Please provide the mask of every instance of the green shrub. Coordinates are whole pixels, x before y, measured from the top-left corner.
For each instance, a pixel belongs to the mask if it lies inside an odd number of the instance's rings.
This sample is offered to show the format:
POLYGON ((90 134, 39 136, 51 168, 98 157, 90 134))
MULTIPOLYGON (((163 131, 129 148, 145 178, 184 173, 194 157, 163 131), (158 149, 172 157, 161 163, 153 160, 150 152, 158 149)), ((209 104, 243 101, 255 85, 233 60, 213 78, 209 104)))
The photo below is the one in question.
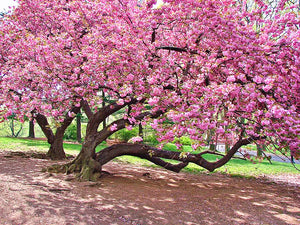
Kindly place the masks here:
POLYGON ((158 142, 157 137, 155 134, 149 134, 151 135, 146 135, 148 136, 144 137, 144 142, 149 143, 151 145, 155 145, 159 144, 159 140, 158 142))
POLYGON ((64 139, 71 140, 77 140, 77 126, 75 124, 71 124, 66 130, 64 135, 64 139))
POLYGON ((121 141, 126 142, 133 137, 138 136, 138 128, 136 127, 131 130, 124 129, 117 131, 115 135, 116 139, 120 140, 121 141))
POLYGON ((179 138, 175 138, 173 142, 172 140, 172 143, 176 143, 178 142, 183 145, 187 145, 189 146, 193 143, 192 140, 191 138, 190 140, 190 138, 186 136, 183 136, 179 138))

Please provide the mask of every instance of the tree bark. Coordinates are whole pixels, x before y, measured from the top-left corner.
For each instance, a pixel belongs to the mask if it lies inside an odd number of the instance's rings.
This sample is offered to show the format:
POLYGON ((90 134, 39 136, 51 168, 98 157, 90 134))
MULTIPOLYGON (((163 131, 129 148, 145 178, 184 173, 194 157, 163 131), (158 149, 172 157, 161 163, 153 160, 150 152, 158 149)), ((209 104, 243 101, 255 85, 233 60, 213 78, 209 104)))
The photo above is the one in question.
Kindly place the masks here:
MULTIPOLYGON (((243 135, 241 134, 239 139, 230 149, 225 155, 211 151, 205 151, 197 154, 189 153, 168 151, 159 149, 143 144, 128 144, 130 143, 114 145, 106 148, 97 153, 95 151, 96 147, 107 138, 117 131, 125 128, 126 124, 131 124, 127 119, 120 119, 115 121, 100 131, 97 130, 99 126, 107 116, 117 111, 122 107, 112 104, 92 114, 87 105, 85 106, 89 121, 87 125, 86 136, 80 154, 71 162, 62 166, 47 168, 58 172, 68 172, 66 173, 78 172, 78 178, 85 180, 95 180, 100 176, 102 167, 105 164, 115 158, 122 155, 127 155, 136 156, 150 161, 169 170, 176 172, 180 172, 182 168, 186 167, 191 162, 204 168, 211 172, 227 163, 242 146, 252 143, 253 141, 262 139, 266 137, 251 137, 242 139, 243 135), (215 162, 210 162, 202 157, 206 154, 216 154, 223 157, 215 162), (169 159, 178 161, 178 164, 174 164, 166 161, 164 159, 170 160, 169 159)), ((142 121, 145 117, 156 118, 163 114, 166 111, 159 110, 155 112, 143 112, 136 116, 135 121, 142 121)))
MULTIPOLYGON (((102 164, 96 160, 96 154, 95 150, 97 146, 117 131, 125 128, 126 124, 130 122, 125 119, 120 119, 115 121, 111 124, 100 131, 97 131, 98 127, 103 120, 109 115, 118 110, 117 109, 109 106, 107 106, 102 110, 103 114, 98 112, 94 114, 89 114, 89 121, 87 125, 86 136, 84 141, 82 145, 82 148, 78 156, 71 162, 59 168, 54 168, 54 171, 58 170, 59 171, 68 172, 66 173, 78 172, 78 178, 84 180, 93 180, 97 179, 100 175, 102 164), (112 130, 111 127, 116 124, 116 129, 112 130)), ((139 115, 134 119, 141 120, 147 116, 158 117, 163 112, 159 111, 155 113, 146 112, 139 115)), ((112 104, 116 107, 120 107, 114 104, 112 104)))
POLYGON ((47 153, 48 156, 53 160, 58 160, 65 159, 66 157, 63 146, 63 136, 64 135, 60 136, 55 135, 53 142, 50 143, 50 147, 47 153))
POLYGON ((74 160, 67 164, 62 166, 55 166, 55 165, 49 168, 48 169, 48 170, 56 172, 75 173, 77 173, 77 178, 80 180, 88 180, 93 181, 97 180, 100 176, 101 175, 102 165, 94 159, 96 158, 95 150, 97 146, 96 139, 92 137, 97 134, 91 135, 91 134, 87 137, 86 137, 82 145, 82 149, 78 155, 74 160))
POLYGON ((140 137, 143 139, 144 138, 143 135, 143 127, 141 123, 139 123, 139 128, 138 132, 140 137))
POLYGON ((76 123, 77 127, 76 125, 77 136, 77 140, 80 144, 82 142, 81 131, 81 115, 79 114, 77 114, 76 119, 76 123))
POLYGON ((31 138, 35 138, 34 122, 34 119, 31 119, 29 122, 29 133, 28 137, 31 138))
POLYGON ((96 154, 96 160, 102 166, 116 157, 126 155, 136 156, 150 161, 157 165, 161 166, 167 169, 175 172, 179 172, 191 162, 200 166, 206 169, 211 172, 227 163, 242 146, 249 144, 254 140, 265 138, 265 137, 252 137, 238 140, 228 152, 228 153, 224 155, 217 153, 219 155, 223 157, 215 162, 210 162, 204 159, 202 155, 209 154, 217 154, 212 151, 205 151, 197 154, 189 153, 176 152, 158 149, 144 144, 132 144, 126 143, 113 145, 104 149, 96 154), (162 159, 170 159, 179 161, 179 164, 173 164, 165 161, 162 159))
MULTIPOLYGON (((74 118, 75 117, 70 117, 67 113, 64 120, 57 129, 55 135, 52 130, 53 129, 51 129, 47 119, 44 115, 38 113, 35 117, 35 118, 42 130, 46 137, 48 142, 50 145, 49 152, 48 150, 47 155, 53 160, 58 160, 65 159, 66 157, 63 146, 63 139, 64 133, 67 128, 72 122, 74 118)), ((70 111, 76 114, 78 114, 80 110, 80 107, 73 107, 70 111)))
MULTIPOLYGON (((128 121, 123 119, 120 119, 112 123, 116 125, 116 130, 111 131, 110 127, 112 124, 106 128, 100 131, 94 130, 87 130, 87 134, 80 153, 72 162, 60 168, 64 172, 70 173, 74 172, 78 172, 78 178, 85 180, 96 180, 100 175, 102 166, 113 159, 119 156, 126 155, 136 156, 150 161, 157 165, 162 166, 162 167, 175 172, 179 172, 191 162, 196 164, 206 169, 211 172, 227 163, 231 159, 241 146, 246 145, 261 138, 253 137, 238 140, 225 155, 211 151, 207 151, 197 154, 168 151, 159 149, 143 144, 131 144, 127 143, 114 145, 106 148, 97 153, 95 151, 96 146, 106 139, 108 137, 118 130, 123 129, 128 121), (217 154, 223 157, 215 162, 209 162, 203 158, 203 154, 217 154), (178 164, 174 164, 166 161, 164 159, 178 160, 178 164)), ((137 121, 147 116, 154 116, 156 117, 162 113, 160 112, 153 113, 155 114, 142 113, 136 117, 137 121)), ((91 129, 94 125, 95 116, 91 116, 87 127, 91 129)))

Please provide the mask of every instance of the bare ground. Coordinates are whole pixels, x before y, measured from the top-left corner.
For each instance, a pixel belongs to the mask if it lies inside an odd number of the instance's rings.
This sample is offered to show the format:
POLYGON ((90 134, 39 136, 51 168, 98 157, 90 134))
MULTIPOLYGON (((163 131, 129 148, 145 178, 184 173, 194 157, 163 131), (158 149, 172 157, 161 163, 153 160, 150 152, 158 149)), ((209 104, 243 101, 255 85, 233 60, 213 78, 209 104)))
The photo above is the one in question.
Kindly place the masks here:
POLYGON ((184 173, 178 174, 160 169, 142 167, 128 164, 112 162, 106 165, 104 169, 112 174, 103 177, 97 182, 79 182, 73 179, 72 175, 42 173, 41 168, 54 163, 45 159, 30 158, 14 155, 8 152, 0 152, 0 224, 89 224, 300 224, 300 175, 278 177, 274 181, 269 180, 237 178, 219 174, 200 174, 196 175, 184 173))

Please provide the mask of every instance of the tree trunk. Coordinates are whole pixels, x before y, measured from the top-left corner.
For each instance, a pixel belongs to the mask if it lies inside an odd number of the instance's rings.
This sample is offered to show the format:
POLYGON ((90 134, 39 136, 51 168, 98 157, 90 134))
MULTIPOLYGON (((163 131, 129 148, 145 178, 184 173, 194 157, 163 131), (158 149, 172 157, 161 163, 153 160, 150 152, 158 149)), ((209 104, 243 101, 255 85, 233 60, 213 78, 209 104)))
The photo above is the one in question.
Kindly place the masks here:
MULTIPOLYGON (((72 122, 74 118, 75 117, 69 117, 68 112, 66 115, 64 120, 61 124, 61 126, 57 128, 55 135, 51 129, 47 119, 44 115, 37 113, 35 117, 35 118, 42 130, 46 137, 49 144, 50 144, 50 148, 47 154, 52 160, 65 159, 66 157, 63 147, 63 139, 64 133, 67 128, 72 122)), ((76 114, 78 114, 80 110, 80 107, 73 107, 70 111, 76 114)))
POLYGON ((63 146, 63 134, 62 137, 57 137, 55 134, 55 137, 52 143, 50 143, 50 148, 47 154, 52 160, 58 160, 65 159, 66 157, 63 146))
MULTIPOLYGON (((227 163, 231 159, 241 146, 249 144, 256 140, 260 140, 266 137, 251 137, 243 139, 241 138, 235 143, 225 155, 212 151, 206 151, 196 154, 170 151, 159 149, 143 144, 121 144, 110 146, 97 153, 94 151, 98 145, 118 130, 124 129, 129 120, 121 119, 115 121, 107 127, 100 131, 97 131, 99 124, 106 118, 108 114, 112 114, 117 109, 110 107, 102 110, 103 114, 100 112, 94 114, 90 113, 87 113, 89 120, 87 127, 85 140, 80 153, 73 161, 65 165, 53 166, 47 169, 50 171, 71 173, 75 172, 78 173, 78 178, 81 180, 97 180, 101 174, 102 166, 116 157, 123 155, 130 155, 139 157, 150 161, 171 171, 178 172, 185 167, 191 162, 204 168, 211 172, 227 163), (207 161, 203 156, 205 154, 212 154, 222 156, 219 160, 212 162, 207 161), (170 160, 170 159, 178 161, 178 164, 174 164, 165 160, 170 160), (112 126, 116 129, 111 129, 112 126)), ((150 115, 152 119, 158 117, 162 114, 161 110, 154 113, 144 112, 134 118, 138 121, 150 115)))
POLYGON ((139 136, 143 139, 144 138, 143 135, 143 127, 141 123, 139 123, 139 132, 138 130, 139 136))
POLYGON ((66 157, 63 146, 63 138, 65 130, 66 129, 62 126, 58 128, 57 128, 56 132, 52 141, 50 144, 50 148, 47 154, 52 160, 56 160, 65 159, 66 157))
POLYGON ((55 135, 51 129, 46 117, 45 116, 41 114, 37 114, 36 116, 36 120, 38 123, 47 139, 47 141, 50 145, 50 147, 47 153, 48 156, 53 160, 65 159, 66 157, 63 147, 63 140, 64 130, 61 129, 63 128, 58 128, 55 135))
POLYGON ((29 136, 27 137, 31 138, 35 138, 34 122, 34 119, 31 119, 29 122, 29 136))
MULTIPOLYGON (((102 100, 103 98, 102 104, 102 108, 105 108, 105 93, 106 92, 102 91, 102 100)), ((103 129, 106 128, 107 124, 106 125, 106 120, 104 117, 103 122, 103 129)), ((108 117, 107 118, 108 120, 108 117)))
POLYGON ((231 159, 241 146, 249 144, 254 140, 259 138, 254 137, 238 140, 234 146, 225 155, 211 151, 206 151, 196 154, 191 153, 183 154, 180 152, 176 152, 159 149, 143 144, 130 144, 128 143, 113 145, 106 148, 95 154, 95 149, 98 143, 97 144, 91 134, 84 142, 80 153, 75 160, 68 164, 61 166, 61 165, 49 167, 47 171, 58 172, 63 172, 70 173, 77 172, 79 180, 87 180, 94 181, 98 179, 101 174, 102 166, 118 156, 129 155, 139 157, 150 161, 157 165, 161 166, 166 169, 176 172, 179 172, 191 162, 204 168, 211 172, 227 163, 231 159), (204 154, 213 154, 223 156, 219 160, 212 162, 207 161, 203 157, 204 154), (169 159, 176 160, 180 163, 174 164, 164 160, 164 159, 169 159))
POLYGON ((77 140, 80 144, 82 142, 81 131, 81 116, 82 115, 78 114, 77 113, 76 120, 77 128, 76 126, 77 132, 77 140))
POLYGON ((98 163, 95 159, 96 156, 95 151, 97 144, 94 139, 90 137, 86 137, 84 142, 83 142, 81 151, 78 155, 73 161, 68 164, 67 164, 59 169, 60 170, 67 173, 78 173, 77 177, 81 180, 87 180, 94 181, 98 179, 100 177, 101 173, 102 167, 99 162, 98 163))

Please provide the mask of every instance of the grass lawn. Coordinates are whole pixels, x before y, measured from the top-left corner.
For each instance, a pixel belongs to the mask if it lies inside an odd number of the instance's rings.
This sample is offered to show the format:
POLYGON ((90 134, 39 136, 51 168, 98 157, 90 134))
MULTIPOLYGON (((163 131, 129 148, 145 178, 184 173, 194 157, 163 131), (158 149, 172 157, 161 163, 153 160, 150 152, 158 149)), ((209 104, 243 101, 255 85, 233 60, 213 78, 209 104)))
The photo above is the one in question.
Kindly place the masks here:
MULTIPOLYGON (((248 161, 237 159, 233 159, 224 166, 216 170, 215 172, 230 174, 232 176, 255 177, 261 176, 265 174, 271 175, 282 174, 300 174, 290 163, 273 162, 270 164, 266 159, 259 163, 255 163, 248 161)), ((49 148, 49 144, 45 140, 17 138, 0 137, 0 150, 25 151, 47 151, 49 148)), ((151 162, 136 157, 130 156, 123 156, 116 159, 119 161, 147 166, 155 166, 151 162)), ((67 154, 78 154, 80 150, 81 146, 78 144, 64 143, 64 148, 67 154)), ((206 170, 192 163, 190 163, 183 171, 194 173, 206 172, 206 170)), ((215 161, 219 156, 212 155, 208 155, 204 157, 210 161, 215 161)), ((165 145, 165 149, 173 151, 176 149, 172 144, 165 145)), ((99 151, 107 146, 103 144, 97 147, 97 151, 99 151)), ((186 145, 184 151, 188 151, 190 147, 186 145)))
MULTIPOLYGON (((48 151, 50 146, 47 142, 48 141, 37 139, 18 138, 4 137, 0 137, 0 150, 24 151, 44 151, 42 152, 48 151)), ((78 154, 81 148, 81 144, 69 143, 64 143, 64 148, 66 153, 72 155, 78 154)), ((102 144, 97 147, 96 151, 99 151, 107 146, 104 144, 102 144)))

